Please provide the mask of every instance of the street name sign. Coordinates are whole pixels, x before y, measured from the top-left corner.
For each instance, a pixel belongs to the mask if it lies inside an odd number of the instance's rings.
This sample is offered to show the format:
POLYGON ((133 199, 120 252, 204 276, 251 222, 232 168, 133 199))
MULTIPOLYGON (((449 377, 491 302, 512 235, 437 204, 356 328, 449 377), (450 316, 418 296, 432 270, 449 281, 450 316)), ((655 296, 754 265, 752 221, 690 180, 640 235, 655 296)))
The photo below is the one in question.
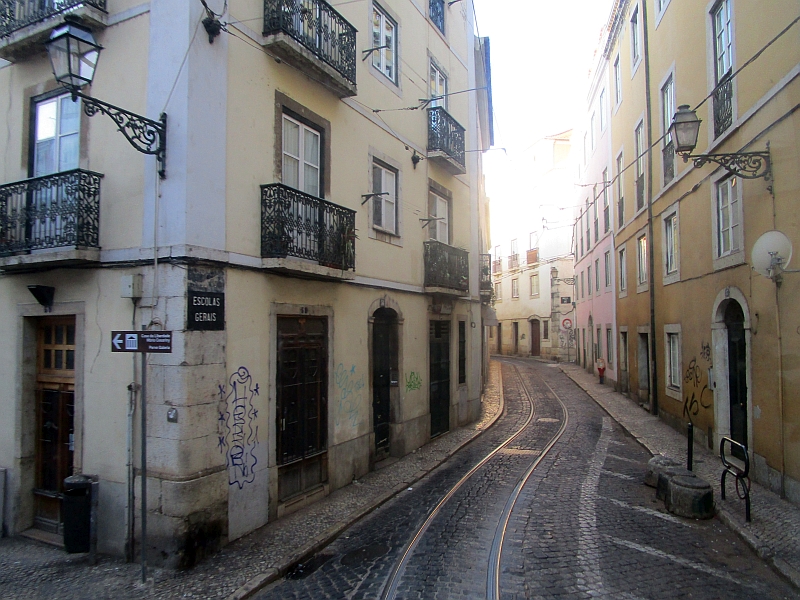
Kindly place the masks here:
POLYGON ((164 353, 172 353, 172 331, 137 331, 111 331, 111 352, 164 353))

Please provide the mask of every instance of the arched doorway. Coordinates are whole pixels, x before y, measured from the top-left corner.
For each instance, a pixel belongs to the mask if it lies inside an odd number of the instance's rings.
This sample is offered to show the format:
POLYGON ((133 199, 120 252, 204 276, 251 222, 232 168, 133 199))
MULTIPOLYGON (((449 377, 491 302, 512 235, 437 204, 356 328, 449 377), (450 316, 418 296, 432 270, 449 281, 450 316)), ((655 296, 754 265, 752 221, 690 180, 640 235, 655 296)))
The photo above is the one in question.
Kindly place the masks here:
POLYGON ((396 312, 389 308, 380 308, 373 313, 372 370, 373 400, 372 404, 374 441, 375 445, 375 457, 378 461, 389 455, 390 449, 391 397, 391 388, 398 385, 398 317, 396 312))
POLYGON ((530 350, 532 356, 541 356, 541 325, 539 319, 535 319, 530 322, 530 350))
POLYGON ((729 404, 730 428, 730 437, 736 441, 746 446, 748 445, 747 438, 747 349, 744 326, 744 314, 741 306, 736 300, 732 300, 727 303, 724 314, 724 322, 727 334, 728 374, 727 372, 729 404))

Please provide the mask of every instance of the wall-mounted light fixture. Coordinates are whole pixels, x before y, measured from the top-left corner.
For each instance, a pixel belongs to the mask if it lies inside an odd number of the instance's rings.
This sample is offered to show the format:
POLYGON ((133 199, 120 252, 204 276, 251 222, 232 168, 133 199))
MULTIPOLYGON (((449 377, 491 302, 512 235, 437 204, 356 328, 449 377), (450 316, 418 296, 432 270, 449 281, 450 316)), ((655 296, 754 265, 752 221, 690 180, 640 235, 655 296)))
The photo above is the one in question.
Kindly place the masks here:
POLYGON ((697 116, 695 111, 690 109, 689 105, 680 105, 675 115, 669 130, 676 154, 680 154, 685 162, 693 158, 694 167, 698 168, 710 162, 715 163, 723 167, 732 174, 747 179, 755 179, 760 178, 771 179, 771 168, 769 144, 766 151, 760 152, 746 152, 691 155, 696 146, 701 121, 697 116))
POLYGON ((82 26, 78 18, 68 15, 62 25, 54 29, 46 45, 55 79, 71 93, 73 100, 79 97, 83 100, 84 113, 90 118, 99 112, 109 116, 115 123, 119 130, 136 150, 145 154, 155 155, 158 162, 158 172, 161 178, 165 178, 165 169, 167 118, 166 113, 162 113, 158 122, 86 95, 81 92, 81 88, 92 83, 101 48, 90 30, 82 26))
POLYGON ((45 312, 51 312, 54 300, 55 288, 51 286, 37 285, 28 285, 27 287, 39 304, 43 306, 45 312))

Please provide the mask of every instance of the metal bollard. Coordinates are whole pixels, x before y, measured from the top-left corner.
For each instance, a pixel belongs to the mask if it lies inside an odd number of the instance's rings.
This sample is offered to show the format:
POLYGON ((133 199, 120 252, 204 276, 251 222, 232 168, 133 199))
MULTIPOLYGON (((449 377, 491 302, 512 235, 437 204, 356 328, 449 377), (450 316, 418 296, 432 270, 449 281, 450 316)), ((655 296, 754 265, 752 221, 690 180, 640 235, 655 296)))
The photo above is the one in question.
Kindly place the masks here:
POLYGON ((688 443, 687 454, 687 469, 692 472, 693 462, 693 424, 691 421, 688 423, 687 430, 688 443))

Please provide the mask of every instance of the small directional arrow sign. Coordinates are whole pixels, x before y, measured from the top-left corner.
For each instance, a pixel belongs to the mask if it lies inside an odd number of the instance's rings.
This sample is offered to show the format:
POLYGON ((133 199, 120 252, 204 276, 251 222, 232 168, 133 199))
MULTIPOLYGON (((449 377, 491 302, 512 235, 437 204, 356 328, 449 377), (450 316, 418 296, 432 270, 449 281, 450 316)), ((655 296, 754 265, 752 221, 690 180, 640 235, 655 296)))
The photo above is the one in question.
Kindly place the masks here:
POLYGON ((172 331, 111 331, 111 352, 168 353, 172 353, 172 331))

